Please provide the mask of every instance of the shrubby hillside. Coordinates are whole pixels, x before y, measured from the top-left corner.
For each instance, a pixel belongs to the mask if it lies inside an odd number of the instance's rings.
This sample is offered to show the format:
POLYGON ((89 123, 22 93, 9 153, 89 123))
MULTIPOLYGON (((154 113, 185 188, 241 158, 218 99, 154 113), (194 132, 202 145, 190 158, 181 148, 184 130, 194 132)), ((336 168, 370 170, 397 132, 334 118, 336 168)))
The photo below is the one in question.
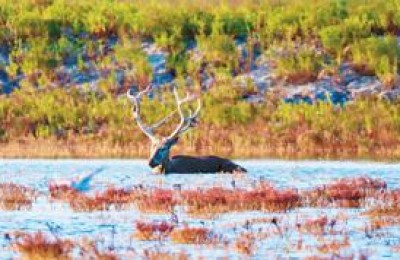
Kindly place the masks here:
MULTIPOLYGON (((398 69, 399 61, 400 3, 394 0, 354 1, 303 0, 259 1, 189 1, 179 0, 157 1, 122 1, 28 0, 14 1, 0 0, 0 104, 0 136, 2 156, 61 156, 118 156, 131 157, 147 155, 147 141, 135 124, 125 92, 129 89, 143 89, 149 84, 153 85, 153 93, 143 101, 142 111, 147 122, 154 122, 175 109, 169 85, 176 84, 182 92, 186 90, 201 93, 203 107, 199 126, 181 140, 180 151, 197 154, 214 153, 238 157, 308 157, 398 159, 400 155, 400 89, 398 69)), ((167 134, 178 118, 169 125, 159 130, 159 134, 167 134)))

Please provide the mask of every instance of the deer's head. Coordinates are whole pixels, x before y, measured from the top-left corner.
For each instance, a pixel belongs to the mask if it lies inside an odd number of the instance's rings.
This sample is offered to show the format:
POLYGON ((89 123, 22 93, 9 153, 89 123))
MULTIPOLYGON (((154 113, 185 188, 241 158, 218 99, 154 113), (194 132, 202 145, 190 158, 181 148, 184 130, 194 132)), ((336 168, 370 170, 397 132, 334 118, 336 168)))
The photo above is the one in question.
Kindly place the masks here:
POLYGON ((128 97, 134 105, 133 114, 138 125, 141 130, 151 141, 151 149, 149 161, 149 166, 154 169, 163 172, 169 161, 170 150, 177 142, 180 135, 196 125, 201 106, 200 99, 196 96, 187 94, 185 98, 181 99, 175 86, 174 85, 173 92, 176 100, 177 108, 172 113, 150 126, 144 124, 141 119, 140 114, 140 105, 141 97, 151 91, 151 85, 148 88, 133 95, 128 90, 127 95, 128 97), (168 122, 177 112, 180 118, 180 122, 173 132, 167 137, 157 137, 154 133, 154 129, 168 122), (188 111, 188 115, 185 115, 183 105, 196 99, 198 103, 196 110, 193 112, 190 108, 188 111))
POLYGON ((153 143, 151 149, 149 161, 149 165, 151 168, 155 168, 159 166, 165 165, 168 162, 169 158, 170 150, 172 146, 176 144, 178 140, 178 138, 173 138, 175 139, 163 139, 156 143, 153 143))

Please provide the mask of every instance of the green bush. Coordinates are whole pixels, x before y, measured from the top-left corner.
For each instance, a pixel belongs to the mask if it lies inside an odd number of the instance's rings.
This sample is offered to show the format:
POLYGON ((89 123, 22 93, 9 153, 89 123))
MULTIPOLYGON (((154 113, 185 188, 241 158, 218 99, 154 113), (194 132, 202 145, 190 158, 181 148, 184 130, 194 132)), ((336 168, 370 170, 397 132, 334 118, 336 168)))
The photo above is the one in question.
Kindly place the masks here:
POLYGON ((276 54, 273 58, 276 62, 276 69, 277 75, 283 78, 286 78, 287 81, 296 84, 301 84, 309 82, 315 80, 324 63, 323 56, 310 49, 306 46, 302 46, 301 48, 289 50, 287 48, 284 53, 276 54))
POLYGON ((367 66, 367 68, 374 71, 374 72, 385 84, 392 85, 396 82, 398 75, 398 64, 400 52, 399 46, 396 38, 392 36, 387 36, 383 37, 371 37, 364 39, 360 40, 353 44, 352 49, 353 61, 357 67, 362 65, 367 66))

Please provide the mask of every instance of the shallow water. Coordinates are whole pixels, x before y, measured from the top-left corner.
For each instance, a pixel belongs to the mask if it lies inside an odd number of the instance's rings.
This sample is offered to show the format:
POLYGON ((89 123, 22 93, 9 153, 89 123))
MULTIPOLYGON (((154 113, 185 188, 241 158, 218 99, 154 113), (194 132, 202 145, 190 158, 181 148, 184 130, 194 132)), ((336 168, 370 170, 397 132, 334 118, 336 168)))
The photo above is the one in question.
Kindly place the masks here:
MULTIPOLYGON (((103 167, 104 171, 94 177, 92 183, 92 191, 102 190, 111 185, 118 187, 130 187, 137 184, 152 186, 171 187, 175 184, 181 184, 183 188, 191 188, 217 186, 231 187, 233 180, 238 187, 248 187, 261 178, 271 182, 280 187, 293 187, 305 189, 327 183, 338 178, 363 175, 385 180, 390 188, 400 188, 400 164, 365 162, 288 161, 249 160, 237 162, 247 168, 249 172, 246 176, 238 179, 230 175, 221 174, 187 175, 174 175, 164 176, 151 174, 145 161, 141 160, 0 160, 0 182, 10 182, 29 186, 38 190, 44 195, 48 195, 48 181, 53 180, 70 179, 76 175, 82 175, 103 167)), ((178 251, 182 249, 193 256, 203 256, 210 260, 227 255, 233 258, 240 258, 239 254, 225 248, 212 248, 204 246, 182 245, 174 245, 169 242, 144 242, 131 239, 135 221, 139 219, 148 221, 169 219, 171 216, 163 215, 143 214, 134 209, 117 211, 105 211, 86 213, 73 212, 66 204, 49 202, 46 196, 42 196, 29 211, 0 211, 0 259, 11 259, 14 255, 8 249, 8 244, 2 233, 15 230, 34 231, 40 230, 48 232, 50 227, 57 228, 59 236, 79 239, 85 236, 101 240, 105 247, 115 245, 118 251, 123 252, 133 247, 136 251, 155 247, 171 251, 178 251)), ((221 233, 228 239, 234 237, 235 233, 243 229, 240 225, 234 230, 226 227, 245 222, 247 218, 261 218, 274 215, 286 218, 289 222, 301 218, 314 218, 322 215, 335 216, 339 214, 347 214, 350 225, 361 232, 350 232, 351 247, 346 249, 349 254, 357 254, 359 249, 371 254, 373 259, 388 258, 399 259, 400 255, 393 252, 392 247, 400 244, 400 226, 384 229, 384 236, 378 236, 367 239, 362 229, 367 220, 357 216, 363 209, 311 209, 303 208, 294 210, 287 214, 275 214, 259 212, 228 213, 207 220, 190 217, 177 208, 178 217, 180 221, 188 222, 191 226, 202 226, 211 227, 216 233, 221 233)), ((299 252, 292 249, 296 235, 289 237, 278 237, 260 242, 253 257, 261 259, 290 256, 301 258, 311 252, 299 252)), ((311 239, 306 243, 312 243, 311 239)))

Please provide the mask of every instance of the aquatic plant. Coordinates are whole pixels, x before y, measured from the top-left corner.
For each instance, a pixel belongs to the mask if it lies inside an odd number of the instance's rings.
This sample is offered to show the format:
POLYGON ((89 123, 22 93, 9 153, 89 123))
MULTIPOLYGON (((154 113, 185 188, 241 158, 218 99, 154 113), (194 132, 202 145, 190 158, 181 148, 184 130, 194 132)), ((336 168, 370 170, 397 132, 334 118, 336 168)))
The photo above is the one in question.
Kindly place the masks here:
POLYGON ((170 235, 171 241, 175 243, 182 244, 206 244, 211 242, 212 240, 212 233, 209 229, 200 227, 184 227, 182 228, 177 228, 172 231, 170 235))
POLYGON ((216 187, 203 190, 186 190, 182 191, 182 199, 184 204, 188 206, 189 213, 194 214, 205 214, 203 215, 222 213, 229 211, 258 210, 261 210, 273 212, 285 212, 297 206, 300 200, 300 196, 293 190, 278 190, 271 186, 262 184, 252 190, 233 190, 216 187))
POLYGON ((67 260, 73 259, 72 256, 72 252, 74 247, 74 243, 72 241, 49 237, 41 232, 35 233, 19 233, 18 236, 13 244, 13 248, 22 256, 22 259, 26 259, 39 260, 43 259, 56 260, 56 259, 67 260))
POLYGON ((140 193, 138 197, 135 202, 136 207, 141 211, 150 213, 151 212, 155 213, 162 212, 170 212, 173 210, 174 206, 178 204, 178 201, 176 197, 173 190, 164 189, 158 188, 153 188, 155 189, 150 189, 140 193))
POLYGON ((33 202, 35 201, 38 195, 37 191, 31 188, 24 186, 11 183, 0 183, 0 209, 5 210, 16 210, 27 209, 31 207, 33 202))
POLYGON ((69 203, 72 209, 78 211, 89 211, 102 210, 117 209, 121 209, 133 203, 136 199, 138 195, 138 190, 129 190, 110 188, 101 193, 97 193, 93 196, 89 196, 77 191, 71 187, 63 185, 60 186, 50 186, 49 189, 51 198, 56 200, 60 200, 69 203))
POLYGON ((175 227, 176 226, 165 221, 163 221, 159 223, 158 222, 154 223, 155 222, 148 223, 140 221, 136 221, 136 231, 134 235, 134 237, 138 238, 140 240, 161 240, 167 238, 172 231, 173 231, 175 227))
POLYGON ((366 177, 355 177, 351 178, 343 178, 336 181, 302 193, 306 204, 317 206, 326 206, 332 203, 337 206, 342 207, 360 207, 366 198, 375 196, 379 191, 386 189, 386 184, 383 180, 366 177))
POLYGON ((299 226, 301 231, 304 231, 313 234, 319 235, 323 235, 326 230, 326 229, 328 226, 328 217, 326 216, 322 216, 317 218, 312 219, 308 219, 302 224, 299 223, 298 226, 299 226))

